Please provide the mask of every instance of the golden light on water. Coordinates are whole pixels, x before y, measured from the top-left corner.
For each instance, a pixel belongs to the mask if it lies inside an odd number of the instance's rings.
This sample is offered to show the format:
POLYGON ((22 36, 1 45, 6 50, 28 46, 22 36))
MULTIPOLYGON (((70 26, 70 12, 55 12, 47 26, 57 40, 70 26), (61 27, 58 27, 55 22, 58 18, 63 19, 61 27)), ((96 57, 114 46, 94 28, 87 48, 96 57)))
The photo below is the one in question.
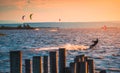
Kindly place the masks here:
POLYGON ((33 29, 37 31, 41 29, 38 28, 33 29))

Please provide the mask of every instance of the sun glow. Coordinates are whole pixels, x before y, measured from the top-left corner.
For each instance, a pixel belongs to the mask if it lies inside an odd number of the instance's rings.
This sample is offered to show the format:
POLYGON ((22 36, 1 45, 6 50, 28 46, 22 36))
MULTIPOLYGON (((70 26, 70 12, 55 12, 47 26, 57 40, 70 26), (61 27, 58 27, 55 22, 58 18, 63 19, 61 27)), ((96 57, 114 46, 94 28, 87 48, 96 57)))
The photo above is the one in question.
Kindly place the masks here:
POLYGON ((1 0, 0 3, 1 3, 0 8, 0 20, 9 20, 21 22, 54 22, 58 21, 59 18, 63 19, 62 20, 62 22, 81 22, 98 21, 119 21, 120 19, 120 0, 21 0, 15 1, 17 0, 12 1, 8 0, 1 0), (25 15, 27 16, 32 13, 33 13, 33 19, 31 20, 26 17, 24 21, 22 19, 21 21, 21 16, 25 15))

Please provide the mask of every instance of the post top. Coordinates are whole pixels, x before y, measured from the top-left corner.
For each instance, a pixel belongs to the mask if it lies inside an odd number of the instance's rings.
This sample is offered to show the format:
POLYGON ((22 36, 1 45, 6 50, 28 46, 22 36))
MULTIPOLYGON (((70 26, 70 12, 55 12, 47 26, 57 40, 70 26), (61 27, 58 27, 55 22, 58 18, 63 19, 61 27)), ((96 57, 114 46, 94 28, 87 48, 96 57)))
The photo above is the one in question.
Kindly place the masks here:
POLYGON ((10 53, 21 53, 21 51, 17 50, 15 51, 10 51, 10 53))

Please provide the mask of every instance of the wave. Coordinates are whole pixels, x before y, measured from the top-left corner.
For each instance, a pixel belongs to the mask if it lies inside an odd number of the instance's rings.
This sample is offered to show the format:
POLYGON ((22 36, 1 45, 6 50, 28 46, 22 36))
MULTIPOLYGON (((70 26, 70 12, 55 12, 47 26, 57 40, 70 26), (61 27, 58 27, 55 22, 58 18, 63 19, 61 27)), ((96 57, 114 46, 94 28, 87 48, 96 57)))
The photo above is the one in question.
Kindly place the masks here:
POLYGON ((66 48, 66 50, 85 50, 89 48, 89 46, 81 45, 76 45, 67 43, 67 44, 56 47, 48 47, 36 48, 35 51, 51 51, 58 50, 60 48, 66 48))

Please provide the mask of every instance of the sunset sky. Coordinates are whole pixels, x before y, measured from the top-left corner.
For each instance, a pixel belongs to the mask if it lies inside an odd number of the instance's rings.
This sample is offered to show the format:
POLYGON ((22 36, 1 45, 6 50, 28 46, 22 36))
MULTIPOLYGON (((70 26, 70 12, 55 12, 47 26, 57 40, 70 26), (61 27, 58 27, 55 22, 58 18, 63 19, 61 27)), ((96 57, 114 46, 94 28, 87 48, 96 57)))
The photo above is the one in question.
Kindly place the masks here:
POLYGON ((64 22, 85 22, 102 21, 120 21, 120 0, 0 0, 0 23, 3 23, 7 21, 10 22, 58 22, 59 18, 64 22), (29 16, 32 12, 33 14, 33 19, 31 20, 30 21, 29 16), (24 15, 26 16, 24 21, 20 18, 24 15))

